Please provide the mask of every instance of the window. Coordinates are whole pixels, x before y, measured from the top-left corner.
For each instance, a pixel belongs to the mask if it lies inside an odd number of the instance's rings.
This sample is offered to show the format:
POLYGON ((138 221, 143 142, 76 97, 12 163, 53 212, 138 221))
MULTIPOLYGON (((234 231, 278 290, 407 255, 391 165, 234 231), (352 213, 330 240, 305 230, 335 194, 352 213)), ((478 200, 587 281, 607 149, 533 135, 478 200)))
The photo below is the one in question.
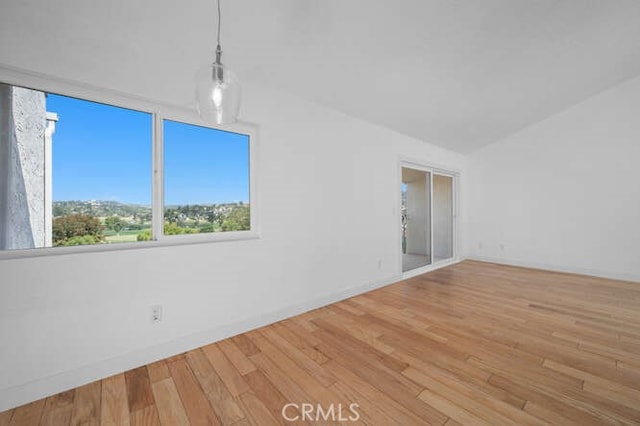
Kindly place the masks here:
POLYGON ((169 120, 163 121, 164 148, 164 229, 165 235, 238 231, 250 231, 249 144, 249 136, 215 129, 197 126, 169 120))
MULTIPOLYGON (((162 118, 164 113, 136 110, 0 83, 0 251, 68 246, 134 246, 149 240, 173 241, 175 234, 184 234, 181 240, 219 240, 255 235, 255 212, 251 203, 255 189, 251 185, 251 132, 232 132, 190 124, 191 117, 177 121, 162 118), (154 132, 154 123, 161 123, 162 131, 154 132)), ((185 117, 184 112, 176 113, 170 110, 172 116, 185 117)))
POLYGON ((55 131, 52 135, 52 179, 53 199, 52 242, 54 246, 109 243, 136 242, 140 233, 151 228, 151 156, 152 146, 151 129, 152 119, 151 114, 50 94, 46 98, 47 110, 55 112, 58 118, 55 131), (98 220, 100 225, 90 237, 78 234, 86 231, 79 223, 89 224, 98 220))

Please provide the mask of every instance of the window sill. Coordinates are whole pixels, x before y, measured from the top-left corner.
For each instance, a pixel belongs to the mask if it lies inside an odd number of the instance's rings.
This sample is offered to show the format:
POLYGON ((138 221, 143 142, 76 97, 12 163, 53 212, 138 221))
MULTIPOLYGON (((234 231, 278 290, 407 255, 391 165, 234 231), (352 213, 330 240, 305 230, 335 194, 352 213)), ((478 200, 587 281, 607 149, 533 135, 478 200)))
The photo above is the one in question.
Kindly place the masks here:
POLYGON ((0 251, 0 261, 4 260, 79 254, 88 253, 97 253, 115 251, 145 249, 160 247, 183 246, 199 244, 206 244, 237 241, 256 240, 260 239, 260 234, 256 231, 240 231, 238 232, 229 232, 223 233, 178 235, 164 236, 156 240, 138 242, 72 246, 66 247, 52 247, 28 249, 21 249, 0 251))

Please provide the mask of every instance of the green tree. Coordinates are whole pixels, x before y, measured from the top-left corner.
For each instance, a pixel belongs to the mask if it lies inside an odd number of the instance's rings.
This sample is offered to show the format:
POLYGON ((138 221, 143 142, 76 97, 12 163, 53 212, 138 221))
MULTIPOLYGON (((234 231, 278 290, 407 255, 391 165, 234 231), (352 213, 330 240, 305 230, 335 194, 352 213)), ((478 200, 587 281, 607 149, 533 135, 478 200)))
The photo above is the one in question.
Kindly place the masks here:
POLYGON ((62 206, 60 205, 54 204, 52 208, 52 213, 54 217, 56 217, 64 215, 66 213, 66 209, 62 206))
POLYGON ((202 233, 210 233, 215 231, 214 224, 212 223, 206 223, 203 225, 198 227, 199 232, 202 233))
POLYGON ((77 214, 59 217, 53 219, 52 230, 53 235, 52 237, 54 246, 89 244, 96 244, 104 241, 103 227, 98 219, 89 215, 77 214), (76 237, 87 237, 85 238, 74 238, 76 237))
POLYGON ((149 229, 147 229, 142 232, 138 234, 137 235, 136 239, 138 240, 136 241, 150 241, 151 239, 151 230, 149 229))
POLYGON ((233 231, 250 230, 250 210, 248 206, 240 206, 233 209, 224 219, 222 223, 222 231, 233 231))
POLYGON ((116 216, 110 216, 105 219, 105 226, 109 229, 113 230, 115 232, 119 235, 119 233, 126 224, 120 217, 116 216))
MULTIPOLYGON (((164 235, 194 234, 199 232, 198 229, 191 228, 181 227, 177 224, 169 222, 165 222, 164 227, 164 235)), ((140 233, 136 237, 137 241, 151 241, 151 229, 147 229, 140 233)))
POLYGON ((165 222, 164 227, 164 235, 170 235, 191 234, 198 233, 197 229, 182 227, 175 223, 171 223, 165 222))
POLYGON ((67 239, 61 242, 58 246, 68 246, 85 245, 89 245, 96 244, 97 242, 94 236, 88 235, 82 236, 75 236, 67 239))
POLYGON ((206 215, 208 221, 212 223, 217 223, 219 227, 223 225, 222 224, 224 221, 224 214, 223 214, 219 212, 211 212, 206 215))

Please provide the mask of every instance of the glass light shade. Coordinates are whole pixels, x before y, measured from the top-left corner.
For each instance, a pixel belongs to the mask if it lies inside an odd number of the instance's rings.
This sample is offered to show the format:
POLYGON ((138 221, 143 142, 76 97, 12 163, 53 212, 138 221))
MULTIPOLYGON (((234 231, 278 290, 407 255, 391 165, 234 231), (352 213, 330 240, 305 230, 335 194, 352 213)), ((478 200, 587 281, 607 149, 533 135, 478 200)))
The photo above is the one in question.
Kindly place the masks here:
POLYGON ((199 70, 196 76, 197 83, 196 96, 198 113, 205 122, 219 124, 227 124, 236 122, 239 113, 241 96, 241 87, 239 81, 233 72, 223 65, 218 63, 214 63, 199 70))

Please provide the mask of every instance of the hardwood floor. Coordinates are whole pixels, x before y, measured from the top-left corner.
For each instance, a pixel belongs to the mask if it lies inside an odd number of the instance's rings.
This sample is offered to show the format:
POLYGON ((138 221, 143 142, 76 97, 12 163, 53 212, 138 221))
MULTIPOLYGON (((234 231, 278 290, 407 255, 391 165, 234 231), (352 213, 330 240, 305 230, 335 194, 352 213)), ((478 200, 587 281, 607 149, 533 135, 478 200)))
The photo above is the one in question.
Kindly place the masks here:
POLYGON ((160 425, 367 424, 385 425, 438 424, 640 424, 640 284, 466 261, 253 331, 1 413, 0 425, 160 425), (284 414, 289 418, 302 417, 301 408, 314 420, 286 422, 281 411, 289 402, 284 414), (343 419, 359 417, 358 422, 340 421, 339 413, 343 419))

